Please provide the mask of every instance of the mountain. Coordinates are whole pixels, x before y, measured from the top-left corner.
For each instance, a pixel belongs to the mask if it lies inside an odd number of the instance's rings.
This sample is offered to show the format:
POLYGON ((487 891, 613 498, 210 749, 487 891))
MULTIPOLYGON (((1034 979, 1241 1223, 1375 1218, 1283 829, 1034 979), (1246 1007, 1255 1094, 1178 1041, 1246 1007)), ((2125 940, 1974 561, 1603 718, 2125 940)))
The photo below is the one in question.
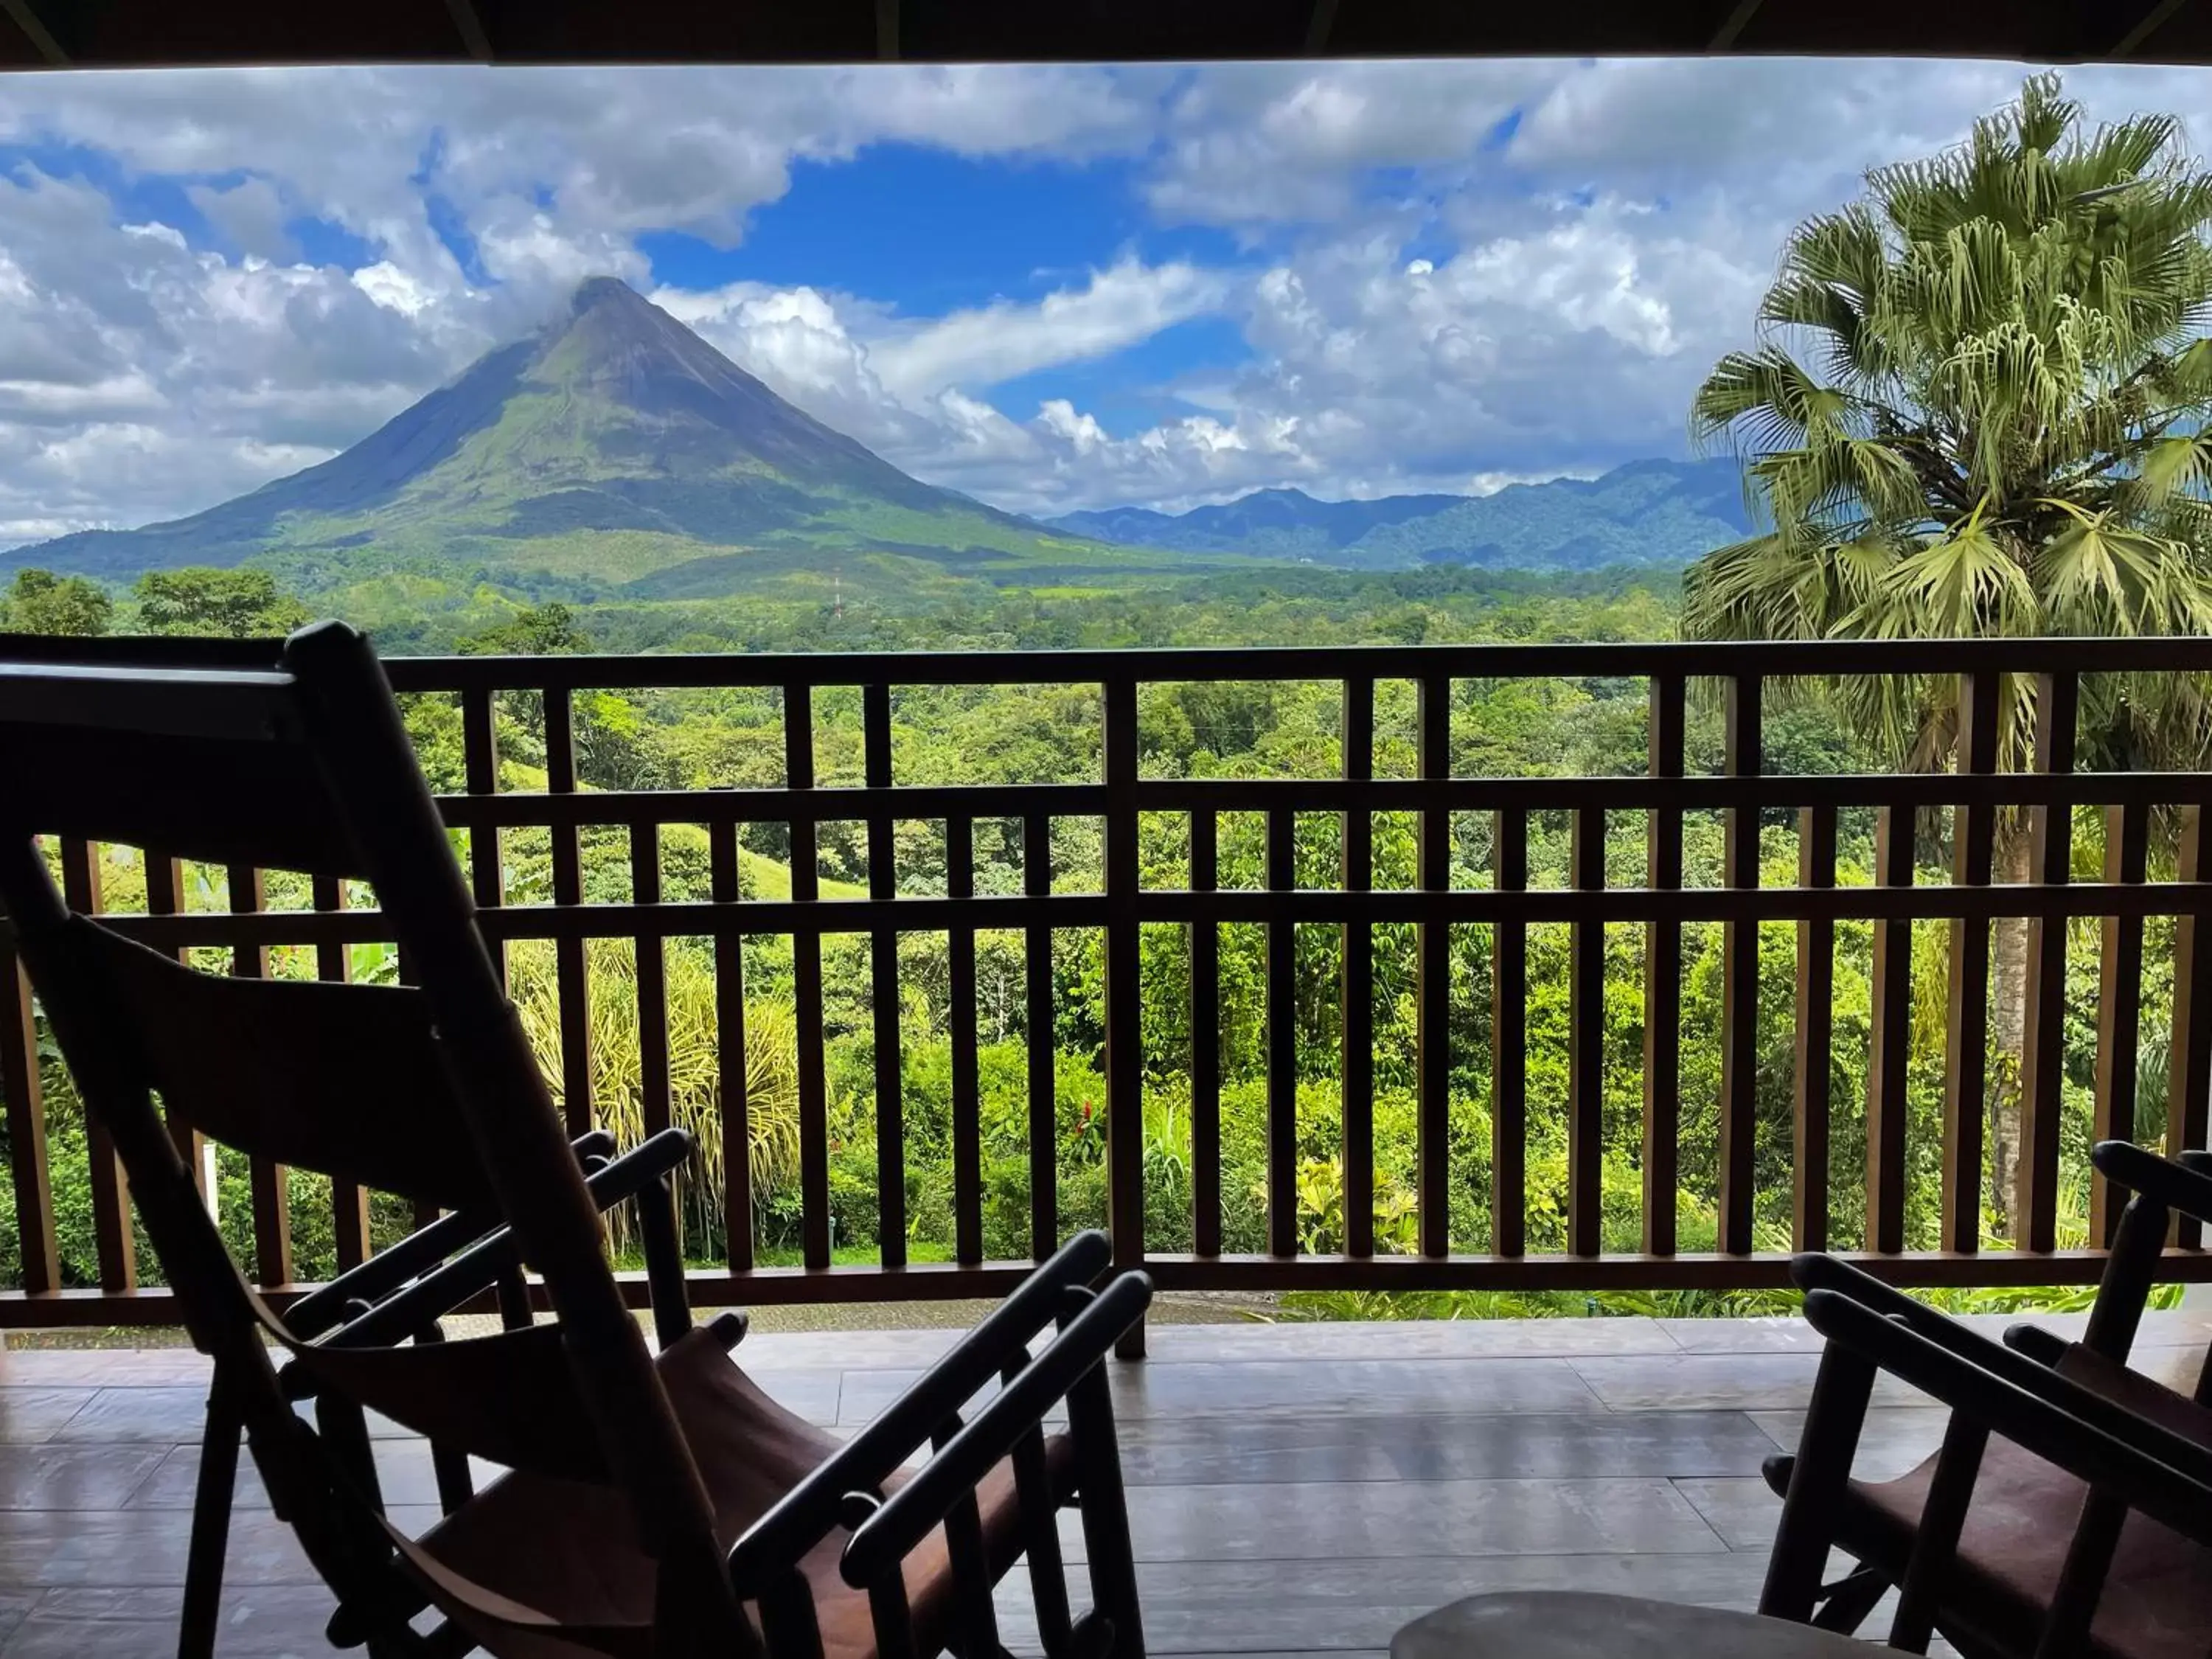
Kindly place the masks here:
POLYGON ((1740 468, 1732 459, 1682 462, 1656 459, 1628 463, 1592 481, 1566 478, 1507 487, 1483 497, 1413 494, 1363 501, 1322 502, 1294 489, 1263 489, 1231 502, 1170 516, 1135 507, 1085 512, 1049 521, 1049 527, 1112 542, 1186 551, 1300 558, 1350 568, 1391 569, 1443 562, 1533 570, 1586 568, 1619 563, 1678 565, 1749 532, 1740 468))
POLYGON ((151 568, 280 556, 288 570, 401 568, 409 559, 477 568, 492 576, 581 579, 645 597, 712 597, 770 581, 828 584, 834 566, 848 584, 1020 568, 1029 577, 1061 564, 1156 568, 1160 562, 1050 530, 908 477, 856 441, 805 414, 620 281, 595 277, 577 289, 566 314, 534 335, 491 351, 462 374, 335 458, 187 518, 130 531, 88 531, 0 556, 0 568, 32 565, 119 579, 151 568))

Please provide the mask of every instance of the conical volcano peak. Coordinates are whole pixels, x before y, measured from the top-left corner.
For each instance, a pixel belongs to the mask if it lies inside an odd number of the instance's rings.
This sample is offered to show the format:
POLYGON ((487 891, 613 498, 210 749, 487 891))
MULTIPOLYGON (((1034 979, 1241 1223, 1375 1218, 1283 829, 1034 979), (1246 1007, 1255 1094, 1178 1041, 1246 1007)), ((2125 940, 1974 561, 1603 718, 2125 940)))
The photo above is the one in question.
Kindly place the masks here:
POLYGON ((623 305, 633 307, 649 307, 651 303, 620 278, 610 276, 586 277, 572 294, 569 310, 571 317, 580 317, 600 305, 623 305))

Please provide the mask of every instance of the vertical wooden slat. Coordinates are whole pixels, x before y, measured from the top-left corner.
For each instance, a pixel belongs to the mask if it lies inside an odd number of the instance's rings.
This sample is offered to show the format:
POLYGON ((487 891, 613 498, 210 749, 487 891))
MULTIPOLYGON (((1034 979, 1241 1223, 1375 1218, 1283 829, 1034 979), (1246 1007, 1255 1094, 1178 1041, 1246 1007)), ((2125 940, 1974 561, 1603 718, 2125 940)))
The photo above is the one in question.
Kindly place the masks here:
MULTIPOLYGON (((284 1167, 257 1156, 250 1159, 249 1169, 257 1277, 264 1286, 288 1285, 294 1278, 289 1210, 289 1172, 284 1167)), ((266 898, 262 871, 248 866, 232 866, 227 872, 229 907, 233 914, 258 914, 265 908, 266 898)), ((270 954, 267 947, 240 945, 234 947, 232 973, 238 977, 265 979, 270 975, 270 954)))
MULTIPOLYGON (((1116 678, 1103 685, 1103 767, 1108 817, 1104 827, 1104 877, 1109 910, 1105 942, 1105 985, 1109 1231, 1117 1270, 1139 1267, 1146 1251, 1143 1139, 1143 1048, 1139 921, 1139 825, 1137 795, 1139 770, 1137 684, 1133 679, 1116 678)), ((1144 1325, 1140 1320, 1115 1345, 1122 1358, 1139 1358, 1144 1352, 1144 1325)))
MULTIPOLYGON (((588 1133, 593 1125, 592 1045, 586 943, 581 938, 564 937, 555 941, 556 982, 559 1016, 563 1112, 567 1133, 573 1137, 588 1133)), ((572 696, 566 688, 550 688, 544 693, 548 791, 557 795, 574 793, 577 787, 572 696)), ((549 830, 553 900, 558 906, 576 906, 582 902, 580 849, 577 829, 556 825, 549 830)))
MULTIPOLYGON (((151 848, 143 852, 149 915, 167 916, 182 914, 184 884, 182 860, 151 848)), ((211 1197, 204 1138, 179 1113, 167 1114, 167 1126, 173 1143, 203 1200, 211 1197)), ((181 950, 175 954, 180 962, 189 962, 189 951, 181 950)))
MULTIPOLYGON (((1801 920, 1796 926, 1796 969, 1794 1026, 1793 1173, 1793 1248, 1802 1252, 1827 1249, 1832 1111, 1832 1073, 1835 927, 1832 920, 1801 920)), ((1833 805, 1802 808, 1798 823, 1800 887, 1825 890, 1836 885, 1838 817, 1833 805)))
MULTIPOLYGON (((641 1119, 643 1136, 649 1137, 672 1126, 671 1061, 666 1000, 665 942, 659 933, 641 932, 634 939, 639 1039, 641 1119)), ((632 823, 629 830, 632 896, 637 906, 657 906, 662 899, 659 826, 648 822, 632 823)))
MULTIPOLYGON (((2205 916, 2186 912, 2176 919, 2173 1020, 2169 1060, 2166 1152, 2171 1155, 2206 1146, 2208 1095, 2212 1095, 2212 927, 2205 916)), ((2208 864, 2203 807, 2192 805, 2183 808, 2178 852, 2179 879, 2192 884, 2212 882, 2212 864, 2208 864)), ((2199 1248, 2202 1224, 2185 1217, 2176 1226, 2175 1241, 2185 1248, 2199 1248)))
MULTIPOLYGON (((1194 1249, 1200 1256, 1218 1255, 1222 1240, 1218 951, 1219 923, 1210 920, 1192 924, 1189 939, 1192 1122, 1191 1127, 1194 1249)), ((1190 815, 1190 888, 1194 893, 1212 892, 1218 885, 1218 820, 1212 811, 1197 810, 1190 815)))
POLYGON ((0 1092, 4 1092, 11 1181, 15 1202, 23 1290, 42 1294, 61 1288, 51 1186, 43 1096, 37 1060, 37 1040, 31 987, 20 965, 13 928, 0 925, 0 989, 9 993, 7 1007, 0 1011, 0 1092))
MULTIPOLYGON (((1872 923, 1870 1032, 1866 1115, 1867 1249, 1896 1253, 1905 1249, 1905 1232, 1911 984, 1911 921, 1898 918, 1872 923)), ((1915 878, 1913 809, 1884 806, 1876 811, 1874 881, 1880 887, 1909 888, 1915 878)))
MULTIPOLYGON (((1602 1249, 1602 1203, 1605 945, 1603 921, 1592 917, 1571 923, 1568 1111, 1568 1248, 1572 1255, 1595 1257, 1602 1249)), ((1577 893, 1601 894, 1605 886, 1605 813, 1600 809, 1583 808, 1573 812, 1570 853, 1571 880, 1577 893)))
MULTIPOLYGON (((1431 1257, 1449 1255, 1449 963, 1448 923, 1424 921, 1416 925, 1416 1054, 1419 1240, 1421 1253, 1431 1257)), ((1422 780, 1448 779, 1450 770, 1450 680, 1431 674, 1418 681, 1416 770, 1422 780)), ((1441 803, 1422 806, 1418 819, 1418 884, 1422 891, 1443 891, 1449 888, 1450 817, 1441 803)))
MULTIPOLYGON (((981 1169, 975 929, 955 926, 948 936, 952 1144, 956 1261, 966 1265, 983 1260, 981 1169)), ((974 896, 973 823, 967 817, 952 817, 945 822, 947 891, 951 898, 963 899, 974 896)))
MULTIPOLYGON (((2044 1252, 2056 1248, 2066 1012, 2066 918, 2037 916, 2028 921, 2021 1090, 2021 1134, 2016 1156, 2014 1216, 2015 1241, 2021 1249, 2044 1252)), ((2063 775, 2074 770, 2078 681, 2074 674, 2040 675, 2037 682, 2036 770, 2063 775)), ((2071 806, 2033 807, 2029 818, 2030 881, 2046 888, 2065 886, 2070 875, 2071 806)))
MULTIPOLYGON (((1723 922, 1718 1203, 1718 1248, 1727 1254, 1749 1253, 1754 1247, 1759 937, 1756 921, 1735 920, 1723 922)), ((1761 682, 1754 676, 1738 676, 1726 682, 1723 769, 1730 776, 1755 776, 1761 768, 1761 682)), ((1759 825, 1757 810, 1735 806, 1723 813, 1723 884, 1731 889, 1751 890, 1759 886, 1759 825)))
MULTIPOLYGON (((1984 918, 1955 918, 1950 924, 1940 1247, 1968 1253, 1980 1248, 1989 1018, 1990 923, 1984 918)), ((1960 775, 1987 775, 1996 769, 2000 676, 1984 672, 1961 677, 1956 771, 1960 775)), ((1992 875, 1994 812, 1987 805, 1967 803, 1954 809, 1952 883, 1958 887, 1986 887, 1992 875)))
MULTIPOLYGON (((1359 1259, 1373 1255, 1373 959, 1371 927, 1364 921, 1347 924, 1341 929, 1341 1159, 1343 1172, 1344 1251, 1359 1259)), ((1341 773, 1348 782, 1364 782, 1373 776, 1374 681, 1365 678, 1346 678, 1342 688, 1341 773)), ((1354 805, 1342 816, 1341 877, 1346 892, 1365 892, 1373 887, 1372 814, 1364 805, 1354 805)))
MULTIPOLYGON (((870 939, 871 998, 873 1037, 879 1256, 884 1266, 903 1266, 906 1260, 906 1207, 897 932, 891 927, 877 927, 870 939)), ((892 785, 891 716, 890 685, 875 682, 863 688, 864 777, 868 789, 889 791, 892 785)), ((895 827, 886 810, 872 811, 866 825, 871 899, 887 902, 896 899, 895 827)))
MULTIPOLYGON (((1522 922, 1499 921, 1493 928, 1492 1095, 1492 1250, 1498 1255, 1515 1258, 1524 1254, 1526 1243, 1526 1036, 1527 932, 1522 922)), ((1496 814, 1493 836, 1494 888, 1498 892, 1522 891, 1528 885, 1527 818, 1522 811, 1503 809, 1496 814)))
MULTIPOLYGON (((2092 1141, 2135 1139, 2144 938, 2143 918, 2106 916, 2101 921, 2097 1037, 2094 1085, 2092 1141)), ((2109 884, 2140 884, 2146 878, 2150 812, 2144 806, 2109 807, 2106 812, 2103 880, 2109 884)), ((2099 1175, 2091 1178, 2089 1242, 2092 1247, 2110 1247, 2125 1199, 2099 1175)))
MULTIPOLYGON (((794 1016, 801 1171, 802 1257, 807 1267, 829 1267, 832 1255, 821 941, 818 933, 798 932, 793 935, 794 1016)), ((811 684, 793 683, 784 689, 786 786, 795 793, 816 787, 811 684)), ((789 872, 793 902, 812 903, 819 899, 819 866, 817 823, 810 817, 791 821, 789 872)))
MULTIPOLYGON (((333 1177, 331 1183, 335 1260, 341 1273, 366 1261, 372 1249, 368 1194, 356 1183, 333 1177)), ((343 983, 351 981, 350 949, 343 942, 324 942, 316 945, 317 976, 325 981, 343 983)), ((312 902, 316 912, 329 914, 342 912, 347 908, 345 884, 332 876, 316 875, 312 882, 312 902)))
MULTIPOLYGON (((1644 1249, 1651 1255, 1672 1255, 1676 1249, 1679 1164, 1681 922, 1669 916, 1646 924, 1645 944, 1643 1131, 1644 1249)), ((1650 684, 1648 726, 1649 775, 1655 779, 1680 778, 1685 770, 1686 683, 1680 675, 1654 676, 1650 684)), ((1647 886, 1655 891, 1679 890, 1682 879, 1682 812, 1676 805, 1655 807, 1646 814, 1647 886)))
MULTIPOLYGON (((498 790, 498 769, 494 697, 489 688, 471 688, 461 694, 465 789, 471 795, 492 795, 498 790)), ((471 886, 474 901, 479 909, 496 908, 504 902, 504 886, 500 833, 496 826, 477 825, 468 830, 471 886)), ((495 966, 505 977, 507 959, 503 940, 487 940, 495 966)))
MULTIPOLYGON (((1267 924, 1265 971, 1267 1033, 1267 1164, 1268 1249, 1273 1255, 1286 1258, 1297 1254, 1297 1202, 1295 929, 1291 921, 1276 919, 1267 924)), ((1266 814, 1265 876, 1270 893, 1286 894, 1295 889, 1295 814, 1277 809, 1266 814)))
MULTIPOLYGON (((135 1243, 127 1183, 111 1138, 102 1120, 87 1112, 85 1122, 96 1260, 102 1290, 110 1293, 129 1292, 137 1287, 135 1243)), ((81 838, 64 837, 59 845, 64 897, 71 911, 93 916, 101 911, 101 884, 97 848, 81 838)))
MULTIPOLYGON (((1056 1195, 1056 1103, 1052 929, 1032 925, 1025 930, 1024 952, 1031 1238, 1033 1259, 1043 1261, 1056 1247, 1058 1225, 1056 1195)), ((1036 898, 1050 895, 1052 879, 1049 817, 1033 814, 1024 818, 1024 893, 1036 898)))
MULTIPOLYGON (((713 938, 715 981, 717 1091, 723 1152, 724 1218, 728 1265, 732 1273, 750 1270, 754 1261, 754 1236, 743 936, 735 910, 717 921, 713 938)), ((708 826, 711 898, 717 906, 738 907, 742 899, 738 840, 735 821, 718 819, 708 826)))

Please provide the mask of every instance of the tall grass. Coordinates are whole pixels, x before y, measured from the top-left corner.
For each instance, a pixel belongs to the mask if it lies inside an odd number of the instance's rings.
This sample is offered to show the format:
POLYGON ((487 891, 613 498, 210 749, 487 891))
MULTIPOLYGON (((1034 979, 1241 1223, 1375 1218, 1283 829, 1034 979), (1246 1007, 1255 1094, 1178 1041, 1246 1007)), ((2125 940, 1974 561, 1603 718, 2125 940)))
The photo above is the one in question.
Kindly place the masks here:
MULTIPOLYGON (((678 1214, 691 1255, 722 1238, 727 1157, 724 1132, 738 1103, 723 1102, 715 973, 705 952, 674 941, 665 948, 670 1121, 696 1137, 698 1152, 678 1176, 678 1214)), ((586 981, 594 1118, 627 1147, 645 1138, 637 961, 632 942, 594 939, 587 945, 586 981)), ((744 1012, 744 1079, 747 1154, 756 1192, 772 1189, 794 1176, 799 1153, 795 1023, 787 1001, 765 998, 747 1001, 744 1012)), ((554 952, 550 942, 520 942, 510 949, 510 989, 526 1031, 556 1097, 562 1094, 560 1003, 554 952)), ((621 1212, 609 1218, 617 1249, 630 1247, 627 1218, 621 1212)))

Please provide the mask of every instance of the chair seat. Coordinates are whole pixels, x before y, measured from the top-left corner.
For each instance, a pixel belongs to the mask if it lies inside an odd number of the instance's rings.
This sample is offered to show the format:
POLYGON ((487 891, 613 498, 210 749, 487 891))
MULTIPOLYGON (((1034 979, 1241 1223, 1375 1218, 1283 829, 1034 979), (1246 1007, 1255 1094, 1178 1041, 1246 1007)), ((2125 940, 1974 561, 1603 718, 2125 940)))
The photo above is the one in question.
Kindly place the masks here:
MULTIPOLYGON (((589 1655, 647 1656, 656 1575, 640 1544, 626 1499, 613 1488, 517 1472, 501 1478, 419 1540, 434 1601, 498 1659, 577 1659, 589 1655), (457 1595, 444 1573, 459 1574, 483 1595, 457 1595)), ((709 1329, 689 1334, 659 1357, 659 1370, 709 1492, 720 1544, 726 1550, 777 1500, 843 1443, 772 1401, 732 1359, 709 1329)), ((845 1585, 837 1565, 848 1534, 836 1529, 804 1559, 827 1659, 874 1659, 876 1636, 866 1593, 845 1585)), ((918 1651, 927 1654, 943 1647, 952 1618, 949 1553, 941 1528, 909 1556, 904 1566, 918 1651)), ((987 1558, 994 1580, 1018 1559, 1024 1547, 1012 1468, 1002 1463, 978 1487, 987 1558)), ((1072 1488, 1072 1455, 1065 1436, 1045 1441, 1055 1503, 1072 1488)), ((898 1471, 884 1485, 896 1488, 907 1476, 898 1471)))
MULTIPOLYGON (((2082 1482, 2006 1439, 1990 1437, 1959 1547, 1958 1564, 1963 1582, 1947 1604, 1984 1609, 1990 1630, 2033 1632, 2057 1582, 2087 1490, 2082 1482)), ((2111 1659, 2205 1659, 2212 1651, 2212 1552, 2140 1513, 2127 1518, 2092 1630, 2097 1650, 2111 1659)), ((2212 1445, 2212 1413, 2123 1366, 2075 1348, 2059 1369, 2067 1375, 2171 1429, 2212 1445)), ((1928 1494, 1937 1459, 1931 1457, 1900 1479, 1881 1483, 1851 1482, 1850 1492, 1899 1550, 1907 1549, 1928 1494)))

